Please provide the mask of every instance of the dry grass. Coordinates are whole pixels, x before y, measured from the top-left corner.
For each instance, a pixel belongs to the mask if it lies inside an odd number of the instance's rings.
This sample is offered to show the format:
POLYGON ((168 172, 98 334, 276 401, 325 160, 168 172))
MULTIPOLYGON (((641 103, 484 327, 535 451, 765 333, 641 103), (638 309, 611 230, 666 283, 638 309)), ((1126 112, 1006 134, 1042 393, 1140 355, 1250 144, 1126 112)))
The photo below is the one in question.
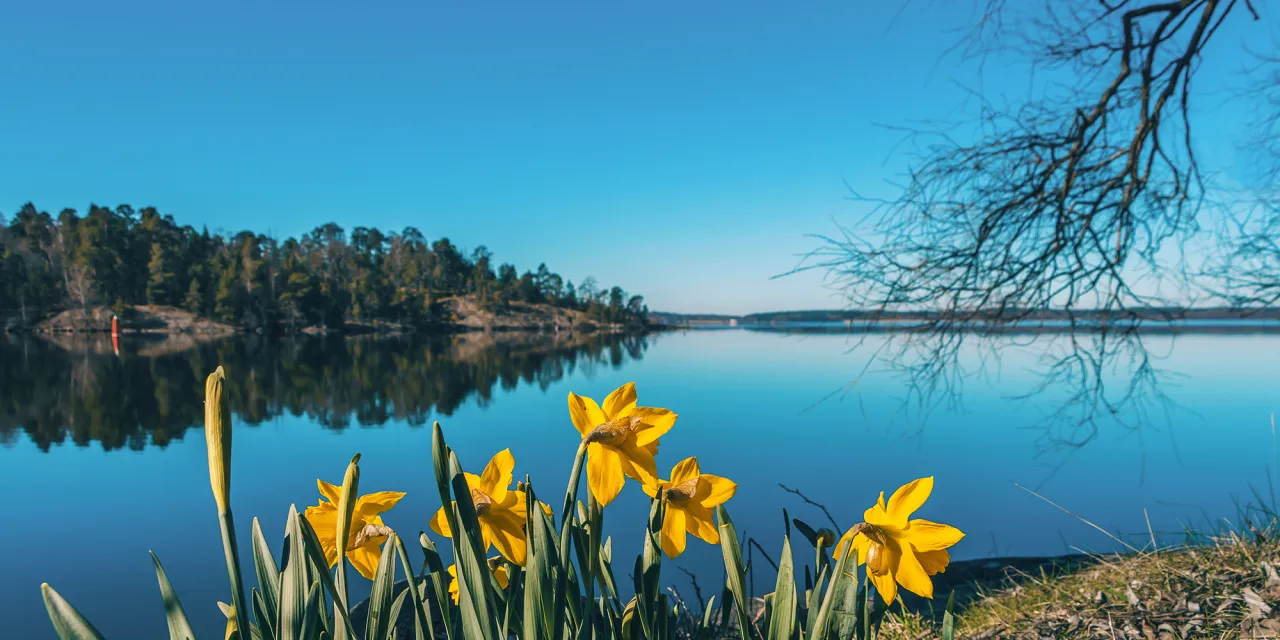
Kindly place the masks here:
MULTIPOLYGON (((1231 532, 1196 546, 1154 552, 1094 558, 1094 562, 1072 572, 1013 576, 996 589, 987 590, 959 613, 956 638, 1007 639, 1077 638, 1170 640, 1188 638, 1280 638, 1280 542, 1258 534, 1246 538, 1231 532)), ((894 616, 882 629, 883 640, 912 640, 937 637, 938 625, 934 617, 910 613, 894 616)))

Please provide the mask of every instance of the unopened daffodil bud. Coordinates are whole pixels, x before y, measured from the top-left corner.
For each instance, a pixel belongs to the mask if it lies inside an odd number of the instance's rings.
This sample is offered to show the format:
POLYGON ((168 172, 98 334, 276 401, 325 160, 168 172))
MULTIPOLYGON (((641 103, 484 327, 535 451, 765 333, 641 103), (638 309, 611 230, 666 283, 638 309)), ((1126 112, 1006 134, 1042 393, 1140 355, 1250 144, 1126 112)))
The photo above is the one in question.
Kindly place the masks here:
POLYGON ((206 379, 205 418, 205 434, 211 487, 219 513, 226 513, 229 509, 229 504, 231 469, 231 453, 232 433, 229 407, 224 401, 224 391, 223 382, 225 377, 224 368, 220 366, 206 379))

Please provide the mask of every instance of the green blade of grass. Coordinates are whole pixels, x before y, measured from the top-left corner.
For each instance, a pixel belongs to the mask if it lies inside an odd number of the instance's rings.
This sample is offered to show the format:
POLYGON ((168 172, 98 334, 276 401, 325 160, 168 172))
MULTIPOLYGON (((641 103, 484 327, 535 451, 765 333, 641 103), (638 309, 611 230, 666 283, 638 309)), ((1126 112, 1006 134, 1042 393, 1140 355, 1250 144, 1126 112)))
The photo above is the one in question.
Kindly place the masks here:
POLYGON ((743 640, 750 640, 750 624, 745 581, 745 571, 742 559, 741 547, 732 521, 723 506, 716 506, 716 515, 726 571, 727 587, 733 597, 738 620, 740 633, 743 640))
POLYGON ((158 558, 153 552, 149 551, 156 573, 158 583, 165 609, 166 619, 171 640, 194 640, 195 635, 190 625, 176 593, 166 575, 158 558))
POLYGON ((103 640, 102 635, 69 603, 64 599, 51 587, 46 583, 42 583, 41 590, 48 614, 58 636, 63 640, 103 640))

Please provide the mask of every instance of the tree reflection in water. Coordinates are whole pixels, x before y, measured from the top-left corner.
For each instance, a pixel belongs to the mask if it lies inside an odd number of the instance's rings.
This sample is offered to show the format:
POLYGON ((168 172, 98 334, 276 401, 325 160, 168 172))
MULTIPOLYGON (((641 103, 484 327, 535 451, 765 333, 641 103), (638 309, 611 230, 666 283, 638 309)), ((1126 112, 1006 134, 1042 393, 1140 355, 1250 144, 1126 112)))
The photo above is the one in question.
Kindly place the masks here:
POLYGON ((276 341, 255 336, 198 344, 180 336, 160 341, 129 337, 116 357, 106 335, 45 339, 0 338, 0 443, 12 444, 25 432, 42 451, 68 440, 83 447, 97 441, 105 451, 163 446, 203 422, 203 378, 219 364, 228 369, 227 396, 238 423, 256 425, 283 415, 304 416, 325 428, 340 430, 352 425, 377 426, 394 420, 421 427, 437 414, 450 415, 470 399, 485 407, 497 389, 512 390, 521 384, 536 384, 543 390, 570 373, 604 367, 619 368, 629 360, 639 360, 654 336, 531 334, 468 335, 443 337, 308 337, 276 341))

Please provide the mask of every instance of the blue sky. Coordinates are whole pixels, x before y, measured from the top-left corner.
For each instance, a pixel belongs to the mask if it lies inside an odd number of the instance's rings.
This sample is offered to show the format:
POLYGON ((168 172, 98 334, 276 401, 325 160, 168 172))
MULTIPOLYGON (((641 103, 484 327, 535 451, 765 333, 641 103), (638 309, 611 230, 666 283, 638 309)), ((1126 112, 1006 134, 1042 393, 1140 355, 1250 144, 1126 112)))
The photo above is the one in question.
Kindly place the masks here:
MULTIPOLYGON (((804 234, 833 232, 835 221, 851 222, 865 210, 847 200, 845 183, 874 194, 903 169, 900 159, 889 159, 902 135, 878 125, 954 117, 967 101, 955 80, 974 86, 976 75, 938 58, 973 14, 970 0, 911 3, 895 21, 898 4, 823 1, 587 3, 274 2, 49 1, 8 4, 0 10, 5 55, 0 57, 0 212, 11 213, 28 200, 49 211, 98 204, 152 205, 188 224, 295 235, 327 221, 397 230, 409 225, 469 249, 481 243, 524 270, 543 262, 577 283, 588 275, 645 296, 652 309, 727 313, 840 306, 816 272, 770 281, 819 244, 804 234)), ((1015 97, 1026 81, 995 66, 982 79, 983 90, 1015 97)), ((1210 150, 1229 163, 1233 155, 1222 145, 1210 150)))

